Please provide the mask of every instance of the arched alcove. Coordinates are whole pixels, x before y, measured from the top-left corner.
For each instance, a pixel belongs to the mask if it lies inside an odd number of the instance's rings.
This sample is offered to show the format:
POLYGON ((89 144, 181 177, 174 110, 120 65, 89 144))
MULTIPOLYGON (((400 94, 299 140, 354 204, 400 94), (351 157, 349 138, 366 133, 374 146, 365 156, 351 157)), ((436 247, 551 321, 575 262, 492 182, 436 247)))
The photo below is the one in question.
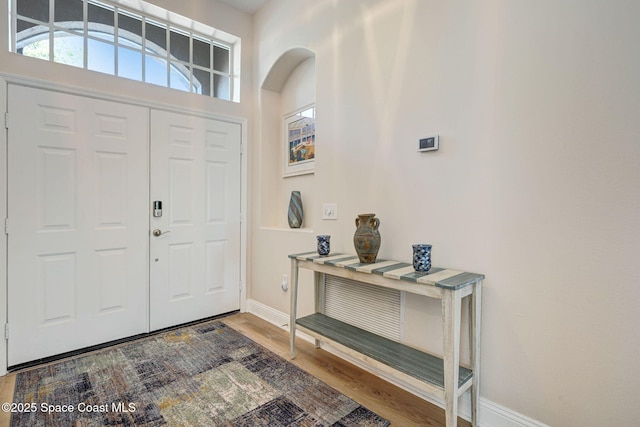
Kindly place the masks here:
POLYGON ((297 47, 289 50, 282 54, 275 62, 270 69, 263 82, 260 88, 278 93, 280 93, 284 85, 291 74, 301 63, 310 58, 315 58, 315 53, 307 48, 301 47, 297 47))
POLYGON ((298 47, 286 51, 275 61, 261 84, 260 96, 259 121, 260 142, 259 173, 261 208, 260 218, 261 226, 288 229, 286 213, 291 190, 301 191, 304 210, 303 230, 311 230, 313 226, 313 207, 315 203, 313 192, 314 175, 310 174, 288 177, 283 177, 284 161, 284 119, 293 113, 315 103, 316 93, 315 53, 307 48, 298 47))

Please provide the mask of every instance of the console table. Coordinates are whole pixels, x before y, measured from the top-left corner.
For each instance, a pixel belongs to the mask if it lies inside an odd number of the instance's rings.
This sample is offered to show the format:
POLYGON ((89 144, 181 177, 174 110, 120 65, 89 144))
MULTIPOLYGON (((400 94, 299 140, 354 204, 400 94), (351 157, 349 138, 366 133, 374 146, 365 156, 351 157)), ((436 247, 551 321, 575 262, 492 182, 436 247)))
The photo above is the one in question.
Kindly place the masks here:
POLYGON ((352 254, 332 254, 328 256, 320 256, 315 252, 290 254, 292 282, 290 308, 290 334, 291 358, 295 358, 295 334, 297 328, 313 337, 318 348, 322 340, 370 365, 394 375, 445 402, 446 427, 457 426, 458 397, 471 388, 472 426, 478 427, 479 373, 480 369, 481 295, 481 285, 485 275, 432 267, 428 273, 416 273, 411 264, 394 261, 382 260, 370 264, 360 263, 357 256, 352 254), (358 328, 324 315, 324 291, 322 278, 324 274, 345 278, 373 285, 421 295, 442 300, 444 355, 440 358, 358 328), (297 319, 298 272, 302 268, 314 271, 315 303, 315 314, 297 319), (460 335, 462 311, 462 299, 469 297, 469 335, 471 364, 470 369, 460 366, 460 335))

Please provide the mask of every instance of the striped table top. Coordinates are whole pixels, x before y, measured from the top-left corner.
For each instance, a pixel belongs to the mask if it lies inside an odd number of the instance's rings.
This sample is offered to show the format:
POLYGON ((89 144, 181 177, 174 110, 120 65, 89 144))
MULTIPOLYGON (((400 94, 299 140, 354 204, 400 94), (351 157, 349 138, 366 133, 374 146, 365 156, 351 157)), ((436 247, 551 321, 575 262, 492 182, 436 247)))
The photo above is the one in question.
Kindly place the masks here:
POLYGON ((412 264, 397 261, 377 259, 375 263, 361 263, 357 255, 340 253, 323 256, 318 255, 317 251, 289 255, 289 258, 304 261, 310 261, 315 263, 329 265, 363 273, 377 274, 387 278, 435 286, 446 289, 457 290, 481 281, 486 277, 482 274, 472 273, 451 269, 433 267, 427 272, 416 272, 412 264))

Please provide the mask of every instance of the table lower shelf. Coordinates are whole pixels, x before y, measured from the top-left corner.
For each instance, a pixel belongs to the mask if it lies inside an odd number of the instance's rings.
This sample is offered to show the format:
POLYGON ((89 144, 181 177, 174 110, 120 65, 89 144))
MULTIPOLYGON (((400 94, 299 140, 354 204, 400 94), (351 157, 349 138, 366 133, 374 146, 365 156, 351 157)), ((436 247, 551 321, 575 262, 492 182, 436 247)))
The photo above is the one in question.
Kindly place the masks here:
MULTIPOLYGON (((444 363, 441 358, 422 352, 416 349, 353 326, 319 313, 317 313, 295 320, 297 325, 314 332, 370 358, 393 368, 398 371, 439 388, 444 389, 444 363)), ((465 367, 459 366, 459 388, 473 377, 473 372, 465 367)))

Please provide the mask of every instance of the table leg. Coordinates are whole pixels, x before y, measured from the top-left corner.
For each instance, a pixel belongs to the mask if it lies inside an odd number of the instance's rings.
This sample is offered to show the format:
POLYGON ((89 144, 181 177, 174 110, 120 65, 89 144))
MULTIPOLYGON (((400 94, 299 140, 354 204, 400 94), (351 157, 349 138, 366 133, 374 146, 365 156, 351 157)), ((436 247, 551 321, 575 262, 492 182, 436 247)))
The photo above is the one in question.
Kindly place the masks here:
POLYGON ((457 427, 458 403, 458 392, 460 348, 461 306, 461 298, 458 292, 451 290, 445 290, 443 296, 442 302, 443 320, 444 329, 443 333, 444 343, 444 386, 446 418, 446 427, 457 427))
POLYGON ((471 356, 471 366, 473 373, 473 380, 471 388, 471 400, 472 422, 472 427, 478 427, 479 423, 478 416, 479 397, 480 385, 480 360, 481 324, 481 304, 482 282, 478 282, 473 285, 473 291, 471 295, 470 314, 470 322, 471 324, 469 332, 471 339, 471 344, 470 348, 471 356))
POLYGON ((292 257, 291 266, 291 270, 290 275, 291 279, 290 300, 290 320, 289 324, 290 328, 290 353, 291 359, 295 359, 295 339, 296 325, 297 303, 298 281, 298 260, 292 257))
MULTIPOLYGON (((319 313, 323 312, 323 307, 322 300, 323 298, 321 294, 322 290, 321 281, 321 273, 317 272, 314 272, 314 305, 315 313, 319 313)), ((321 343, 319 339, 315 338, 315 346, 318 350, 321 346, 321 343)))

